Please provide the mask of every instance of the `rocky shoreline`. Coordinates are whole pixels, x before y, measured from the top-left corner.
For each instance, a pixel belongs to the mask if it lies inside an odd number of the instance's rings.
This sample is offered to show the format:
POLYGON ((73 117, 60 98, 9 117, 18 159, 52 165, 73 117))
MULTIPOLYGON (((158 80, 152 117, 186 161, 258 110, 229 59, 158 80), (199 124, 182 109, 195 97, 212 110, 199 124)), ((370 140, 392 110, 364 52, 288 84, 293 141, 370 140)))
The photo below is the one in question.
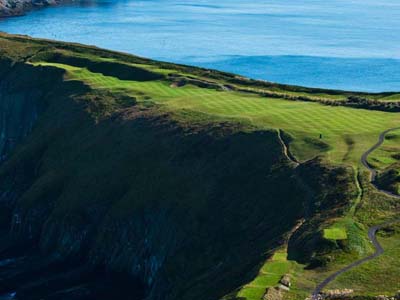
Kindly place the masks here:
POLYGON ((0 18, 7 17, 22 15, 28 11, 37 8, 49 6, 59 4, 62 0, 0 0, 0 18))

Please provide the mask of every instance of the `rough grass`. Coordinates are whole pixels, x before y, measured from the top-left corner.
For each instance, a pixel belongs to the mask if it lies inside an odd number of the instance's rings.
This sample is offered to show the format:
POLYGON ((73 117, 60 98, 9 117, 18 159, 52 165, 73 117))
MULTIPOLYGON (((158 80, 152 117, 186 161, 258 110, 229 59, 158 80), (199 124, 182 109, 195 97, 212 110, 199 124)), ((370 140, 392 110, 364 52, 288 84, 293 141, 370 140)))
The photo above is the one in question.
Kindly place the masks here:
POLYGON ((354 269, 338 277, 338 279, 327 288, 331 289, 338 288, 350 288, 354 289, 355 293, 361 295, 394 295, 399 289, 399 283, 400 257, 400 253, 399 249, 400 245, 400 235, 398 231, 396 233, 386 237, 380 236, 379 241, 386 250, 384 254, 376 259, 354 269))
POLYGON ((272 287, 277 286, 279 281, 282 277, 284 275, 290 272, 292 267, 293 262, 287 261, 287 253, 285 249, 278 251, 274 253, 271 259, 267 260, 265 264, 261 268, 258 275, 256 276, 254 280, 242 287, 238 293, 235 298, 252 300, 255 299, 261 299, 265 292, 267 287, 272 287))
MULTIPOLYGON (((386 168, 395 163, 400 162, 400 130, 396 130, 387 135, 383 144, 380 148, 374 151, 370 156, 368 162, 373 166, 382 172, 386 168)), ((400 122, 396 125, 399 126, 400 122)))

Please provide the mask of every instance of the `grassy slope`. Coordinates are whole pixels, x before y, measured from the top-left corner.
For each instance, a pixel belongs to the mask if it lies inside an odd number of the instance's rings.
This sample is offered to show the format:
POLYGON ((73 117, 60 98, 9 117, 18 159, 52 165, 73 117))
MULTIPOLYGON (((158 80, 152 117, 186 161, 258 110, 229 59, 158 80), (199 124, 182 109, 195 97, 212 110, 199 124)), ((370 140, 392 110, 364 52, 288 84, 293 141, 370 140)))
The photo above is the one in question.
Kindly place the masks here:
MULTIPOLYGON (((184 127, 193 124, 208 124, 214 122, 227 122, 238 125, 241 131, 251 132, 255 130, 282 129, 291 137, 290 147, 293 154, 301 160, 308 160, 318 155, 328 164, 350 166, 356 171, 360 166, 359 159, 362 152, 369 148, 376 140, 379 133, 400 123, 400 114, 324 105, 312 102, 290 101, 275 98, 261 97, 256 92, 263 90, 318 99, 345 99, 349 93, 335 92, 271 85, 249 81, 227 74, 167 64, 86 47, 54 43, 50 49, 47 42, 43 42, 0 35, 1 50, 18 59, 29 57, 30 63, 36 66, 50 66, 66 70, 65 79, 72 82, 79 81, 89 86, 92 90, 111 94, 118 97, 102 97, 90 102, 88 108, 90 114, 99 120, 137 102, 144 107, 156 107, 159 112, 168 113, 170 118, 184 127), (130 80, 111 73, 109 68, 93 70, 88 64, 103 62, 122 64, 129 67, 139 67, 150 72, 161 75, 159 79, 148 81, 130 80), (228 90, 219 87, 227 84, 248 90, 249 93, 228 90), (188 83, 180 88, 175 86, 177 76, 188 83), (213 88, 199 88, 199 82, 203 84, 213 88)), ((360 255, 366 254, 361 251, 352 251, 352 245, 356 248, 359 243, 365 243, 366 227, 358 223, 371 224, 376 216, 383 218, 397 206, 394 204, 387 206, 383 205, 376 211, 369 209, 371 201, 368 194, 361 200, 353 193, 353 202, 348 203, 348 208, 342 214, 343 218, 329 220, 324 226, 325 239, 336 241, 347 241, 351 247, 340 245, 334 247, 339 250, 335 260, 329 263, 328 268, 309 271, 303 270, 302 266, 294 262, 276 258, 281 256, 276 254, 261 267, 259 274, 236 295, 251 300, 258 298, 264 287, 274 285, 280 275, 287 272, 295 274, 294 294, 287 297, 303 297, 322 276, 360 255)), ((391 139, 372 159, 380 162, 389 163, 393 161, 392 149, 397 146, 396 139, 391 139)), ((361 269, 353 272, 351 276, 364 276, 364 280, 356 283, 361 286, 364 293, 376 293, 376 288, 371 288, 369 281, 375 275, 366 273, 361 269)), ((398 95, 366 95, 369 97, 382 100, 397 99, 398 95)), ((339 280, 339 286, 346 287, 354 281, 339 280)), ((394 258, 389 251, 388 256, 381 259, 386 263, 394 258)), ((391 237, 388 245, 395 243, 395 237, 391 237)), ((383 196, 376 196, 382 201, 387 201, 383 196)))
POLYGON ((400 176, 399 172, 400 160, 400 129, 387 135, 383 145, 372 154, 369 160, 369 163, 376 168, 379 172, 377 180, 377 184, 383 188, 396 194, 400 194, 400 176))
POLYGON ((387 251, 380 257, 373 261, 367 263, 345 274, 341 275, 335 283, 331 284, 330 288, 342 288, 350 285, 359 295, 372 295, 376 296, 384 294, 385 295, 394 295, 399 289, 397 274, 400 267, 400 250, 399 252, 400 240, 399 230, 397 226, 396 231, 380 236, 379 240, 382 245, 387 251), (365 286, 370 286, 366 291, 365 286))
POLYGON ((378 149, 372 153, 369 159, 369 163, 379 170, 381 171, 385 169, 391 165, 400 161, 400 129, 387 135, 384 144, 378 149))
POLYGON ((233 120, 251 125, 260 129, 279 128, 284 130, 293 136, 292 152, 303 161, 320 154, 324 155, 329 161, 336 163, 344 162, 356 165, 363 150, 373 143, 381 131, 394 125, 400 121, 400 115, 366 110, 355 110, 342 107, 330 107, 322 106, 316 103, 284 101, 276 99, 261 98, 256 95, 248 95, 241 93, 198 88, 194 86, 186 86, 179 88, 171 88, 170 83, 161 81, 141 82, 120 80, 114 77, 106 76, 100 73, 92 73, 86 69, 60 64, 37 62, 35 64, 49 65, 63 68, 68 71, 66 76, 71 80, 81 80, 95 88, 106 89, 113 92, 122 92, 145 102, 153 102, 161 105, 168 111, 172 111, 178 115, 188 111, 201 113, 223 119, 233 120), (321 133, 322 140, 318 141, 321 133))

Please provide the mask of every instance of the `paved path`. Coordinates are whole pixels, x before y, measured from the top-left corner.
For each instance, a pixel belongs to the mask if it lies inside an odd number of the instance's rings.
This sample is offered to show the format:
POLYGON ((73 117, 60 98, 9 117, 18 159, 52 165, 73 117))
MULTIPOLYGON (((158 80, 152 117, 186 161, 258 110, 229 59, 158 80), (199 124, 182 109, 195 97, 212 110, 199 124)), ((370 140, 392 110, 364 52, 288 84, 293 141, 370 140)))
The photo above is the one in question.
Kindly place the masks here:
POLYGON ((378 142, 362 155, 361 160, 362 164, 369 170, 371 175, 370 180, 373 186, 382 193, 383 193, 392 197, 399 198, 400 200, 400 196, 392 193, 391 192, 379 189, 374 182, 376 178, 377 174, 377 172, 373 167, 369 165, 368 160, 368 156, 374 151, 382 145, 385 140, 385 136, 389 133, 396 130, 400 130, 400 127, 395 128, 389 129, 383 132, 379 135, 378 142))
MULTIPOLYGON (((369 256, 356 261, 332 274, 320 283, 313 292, 311 298, 313 300, 319 300, 322 298, 320 294, 325 287, 340 275, 364 263, 376 258, 385 252, 383 248, 377 239, 376 234, 378 231, 387 226, 393 224, 400 222, 400 218, 380 224, 369 228, 368 232, 368 236, 375 249, 375 252, 369 256)), ((400 127, 389 129, 379 134, 378 142, 364 153, 361 158, 361 162, 369 171, 371 175, 370 180, 371 184, 380 192, 392 197, 400 199, 400 196, 379 188, 374 182, 377 175, 377 171, 373 167, 368 164, 368 158, 370 154, 382 145, 385 140, 386 135, 391 132, 400 129, 400 127)), ((283 148, 284 155, 297 167, 301 164, 290 152, 282 136, 282 131, 278 129, 278 137, 283 148)))
MULTIPOLYGON (((375 249, 375 252, 369 256, 354 262, 347 266, 339 270, 333 274, 328 277, 316 287, 312 294, 312 300, 321 299, 320 294, 325 287, 334 280, 340 275, 348 271, 353 268, 373 259, 374 259, 384 253, 384 249, 383 248, 377 239, 376 234, 379 230, 389 225, 400 222, 400 219, 390 221, 371 227, 368 232, 368 236, 373 245, 375 249)), ((378 142, 368 150, 362 155, 361 160, 362 164, 369 170, 371 174, 370 181, 373 185, 378 191, 387 195, 393 197, 400 199, 400 196, 392 193, 388 191, 380 189, 374 183, 377 175, 377 171, 372 167, 368 163, 368 157, 371 153, 382 145, 385 139, 385 136, 390 132, 400 129, 400 127, 389 129, 380 134, 379 137, 378 142)))

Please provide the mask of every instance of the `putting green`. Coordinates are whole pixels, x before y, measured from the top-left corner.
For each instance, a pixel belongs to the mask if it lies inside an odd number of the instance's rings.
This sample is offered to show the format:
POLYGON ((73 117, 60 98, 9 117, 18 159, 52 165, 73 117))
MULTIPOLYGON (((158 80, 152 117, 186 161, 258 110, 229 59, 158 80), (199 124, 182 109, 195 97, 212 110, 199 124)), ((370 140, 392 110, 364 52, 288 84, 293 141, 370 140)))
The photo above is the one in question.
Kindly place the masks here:
POLYGON ((347 233, 345 228, 337 227, 335 228, 330 228, 324 229, 324 235, 323 235, 325 239, 336 240, 346 240, 347 238, 347 233))

